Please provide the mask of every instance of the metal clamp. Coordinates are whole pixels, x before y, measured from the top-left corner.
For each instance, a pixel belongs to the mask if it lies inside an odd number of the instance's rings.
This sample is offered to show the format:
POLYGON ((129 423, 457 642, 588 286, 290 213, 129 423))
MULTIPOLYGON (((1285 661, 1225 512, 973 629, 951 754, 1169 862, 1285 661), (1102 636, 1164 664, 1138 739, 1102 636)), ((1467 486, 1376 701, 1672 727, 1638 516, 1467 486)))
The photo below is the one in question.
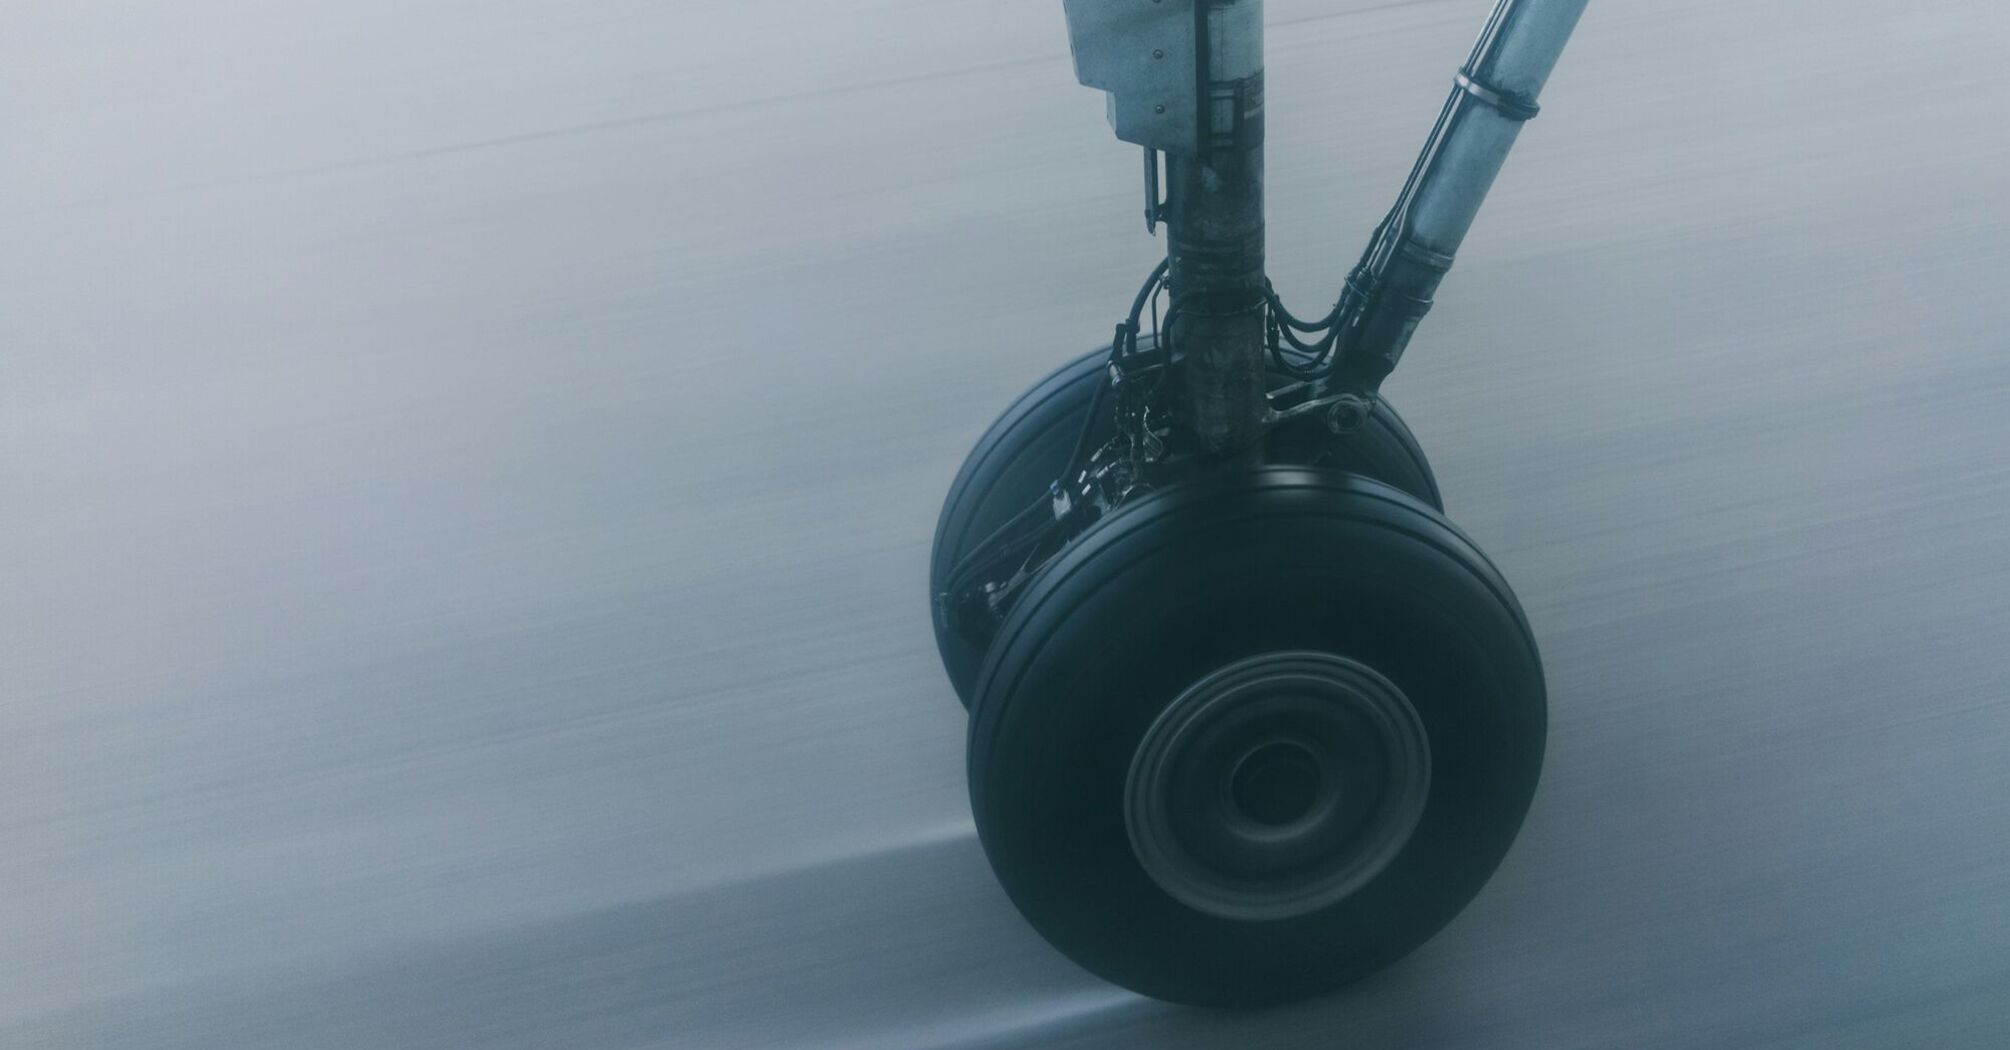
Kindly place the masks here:
POLYGON ((1533 99, 1514 93, 1503 91, 1476 79, 1468 71, 1461 69, 1455 78, 1455 85, 1471 97, 1494 109, 1510 120, 1522 122, 1532 119, 1539 113, 1540 107, 1533 99))

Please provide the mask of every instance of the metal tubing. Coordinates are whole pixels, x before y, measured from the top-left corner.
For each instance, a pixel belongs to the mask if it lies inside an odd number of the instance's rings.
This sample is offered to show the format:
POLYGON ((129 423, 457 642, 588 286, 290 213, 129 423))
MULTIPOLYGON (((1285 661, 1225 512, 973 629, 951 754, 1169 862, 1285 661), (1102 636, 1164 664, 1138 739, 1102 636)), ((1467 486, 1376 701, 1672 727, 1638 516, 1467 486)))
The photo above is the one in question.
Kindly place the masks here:
POLYGON ((1168 227, 1174 350, 1184 358, 1189 422, 1204 452, 1221 456, 1257 447, 1266 408, 1264 317, 1263 115, 1262 0, 1201 0, 1195 7, 1200 93, 1200 149, 1194 155, 1168 154, 1165 217, 1168 227))
POLYGON ((1378 229, 1366 253, 1349 278, 1342 333, 1343 384, 1352 390, 1373 391, 1395 366, 1432 299, 1525 122, 1536 114, 1538 97, 1582 13, 1588 0, 1500 0, 1452 89, 1436 125, 1394 208, 1378 229))

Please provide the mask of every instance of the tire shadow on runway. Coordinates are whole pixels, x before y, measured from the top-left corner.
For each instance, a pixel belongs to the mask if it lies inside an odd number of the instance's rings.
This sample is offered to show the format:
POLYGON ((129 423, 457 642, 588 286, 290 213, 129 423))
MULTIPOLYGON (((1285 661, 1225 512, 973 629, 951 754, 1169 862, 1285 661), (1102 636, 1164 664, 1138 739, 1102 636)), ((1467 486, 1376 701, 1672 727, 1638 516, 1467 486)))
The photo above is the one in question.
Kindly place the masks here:
POLYGON ((259 975, 223 984, 169 987, 0 1026, 0 1045, 180 1048, 277 1044, 304 1050, 371 1047, 867 1046, 884 1047, 948 1045, 1000 1035, 1106 1007, 1149 1004, 1104 985, 1055 954, 1024 924, 994 882, 973 833, 701 890, 343 962, 322 971, 259 975))

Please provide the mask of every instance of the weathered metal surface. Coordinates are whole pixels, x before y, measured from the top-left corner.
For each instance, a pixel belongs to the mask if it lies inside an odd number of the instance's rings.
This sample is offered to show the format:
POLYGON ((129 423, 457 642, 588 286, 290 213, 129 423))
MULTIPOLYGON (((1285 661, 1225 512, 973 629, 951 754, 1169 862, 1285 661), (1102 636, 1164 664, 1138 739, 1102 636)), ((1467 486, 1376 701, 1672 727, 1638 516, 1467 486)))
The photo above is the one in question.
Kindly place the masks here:
POLYGON ((1197 155, 1168 157, 1170 283, 1178 318, 1172 329, 1173 347, 1184 360, 1188 422, 1205 452, 1224 455, 1257 446, 1266 409, 1264 310, 1263 6, 1260 0, 1204 0, 1203 20, 1208 38, 1198 73, 1206 94, 1197 155))

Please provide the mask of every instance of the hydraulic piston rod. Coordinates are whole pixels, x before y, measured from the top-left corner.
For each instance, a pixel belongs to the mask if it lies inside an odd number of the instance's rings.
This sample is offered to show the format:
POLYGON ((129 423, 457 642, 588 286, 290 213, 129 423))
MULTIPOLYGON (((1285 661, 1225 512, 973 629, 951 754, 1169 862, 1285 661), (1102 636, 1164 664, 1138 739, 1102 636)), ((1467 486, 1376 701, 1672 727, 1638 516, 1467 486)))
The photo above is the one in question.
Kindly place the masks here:
POLYGON ((1524 123, 1536 115, 1538 97, 1582 13, 1588 0, 1500 0, 1452 89, 1439 118, 1394 207, 1380 225, 1363 257, 1350 276, 1341 309, 1341 386, 1365 392, 1374 390, 1396 365, 1455 256, 1524 123))
POLYGON ((1257 448, 1267 408, 1265 376, 1265 308, 1263 186, 1263 0, 1064 0, 1078 77, 1085 84, 1108 91, 1109 120, 1120 139, 1146 147, 1147 222, 1166 221, 1168 231, 1169 342, 1184 364, 1184 418, 1204 454, 1230 454, 1257 448), (1157 200, 1159 156, 1165 161, 1167 198, 1162 206, 1157 200))

